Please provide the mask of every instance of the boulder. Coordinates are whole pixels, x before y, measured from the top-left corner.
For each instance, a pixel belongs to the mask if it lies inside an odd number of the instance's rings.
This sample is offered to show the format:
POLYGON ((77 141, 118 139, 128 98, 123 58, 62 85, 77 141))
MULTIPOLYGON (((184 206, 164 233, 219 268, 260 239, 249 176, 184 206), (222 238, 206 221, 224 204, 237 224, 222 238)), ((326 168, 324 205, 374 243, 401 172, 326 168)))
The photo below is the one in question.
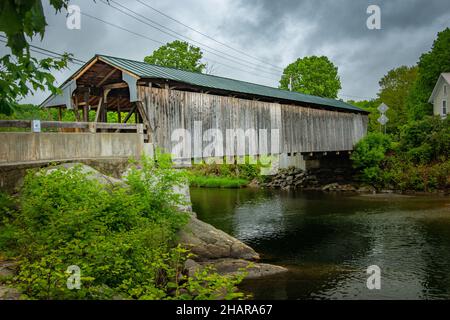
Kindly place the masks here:
POLYGON ((21 294, 17 289, 6 286, 0 284, 0 300, 19 300, 21 296, 21 294))
POLYGON ((340 186, 336 183, 333 183, 326 185, 323 187, 322 188, 323 191, 333 191, 338 189, 339 187, 340 186))
POLYGON ((189 277, 192 277, 196 272, 202 268, 202 266, 198 263, 191 259, 187 259, 185 262, 184 267, 187 272, 189 277))
MULTIPOLYGON (((10 287, 0 282, 0 300, 16 300, 20 299, 21 294, 20 293, 17 289, 13 288, 10 287)), ((14 276, 16 267, 17 267, 17 262, 13 261, 0 261, 0 277, 3 278, 10 278, 14 276)))
POLYGON ((240 273, 243 271, 248 273, 245 279, 252 279, 283 273, 288 271, 286 268, 279 266, 268 264, 251 262, 246 260, 240 259, 233 259, 227 258, 225 259, 218 259, 213 261, 203 262, 198 263, 201 266, 211 266, 221 275, 235 275, 240 273))
POLYGON ((357 190, 357 192, 364 193, 376 193, 376 189, 374 187, 365 185, 360 187, 357 190))
POLYGON ((124 181, 105 175, 89 166, 82 163, 65 163, 60 165, 49 167, 46 171, 50 173, 56 170, 63 168, 70 170, 72 170, 76 167, 80 167, 80 171, 85 174, 87 174, 87 178, 91 180, 97 180, 100 184, 105 185, 109 185, 118 184, 125 185, 124 181))
POLYGON ((204 261, 213 259, 230 258, 250 260, 257 260, 261 257, 252 248, 240 241, 220 230, 219 230, 208 224, 199 220, 192 215, 187 225, 182 228, 179 232, 179 243, 184 246, 196 255, 195 260, 198 261, 204 261))

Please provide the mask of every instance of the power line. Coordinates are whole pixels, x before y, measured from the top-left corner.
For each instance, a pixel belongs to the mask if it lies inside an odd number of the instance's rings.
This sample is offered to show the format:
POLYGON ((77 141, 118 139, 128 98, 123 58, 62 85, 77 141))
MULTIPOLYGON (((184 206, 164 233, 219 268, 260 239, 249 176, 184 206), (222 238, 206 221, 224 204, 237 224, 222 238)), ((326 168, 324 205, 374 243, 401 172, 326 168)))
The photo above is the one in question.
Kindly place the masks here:
POLYGON ((277 69, 282 70, 284 69, 280 67, 263 60, 260 59, 245 52, 235 48, 220 41, 219 41, 212 37, 202 32, 197 30, 182 22, 157 9, 153 7, 148 4, 143 2, 140 0, 134 0, 156 12, 177 23, 203 36, 217 43, 230 49, 243 55, 251 58, 262 63, 269 65, 277 69))
POLYGON ((146 39, 154 42, 160 44, 164 45, 165 43, 158 40, 153 39, 141 34, 135 32, 120 26, 110 22, 106 21, 102 19, 88 14, 83 12, 81 12, 81 14, 90 18, 106 24, 107 25, 117 28, 132 34, 142 37, 146 39))
POLYGON ((371 97, 364 97, 352 95, 348 95, 341 93, 339 95, 344 97, 351 98, 355 98, 367 100, 371 100, 375 98, 371 97))
MULTIPOLYGON (((33 52, 42 54, 52 58, 60 58, 64 57, 64 55, 56 52, 33 45, 29 44, 30 50, 31 51, 33 52)), ((69 57, 69 62, 79 65, 84 65, 86 62, 82 60, 78 59, 74 57, 69 57)), ((1 38, 6 39, 7 39, 4 35, 0 35, 1 38)), ((6 43, 8 42, 0 39, 1 42, 6 43)))
MULTIPOLYGON (((122 8, 135 14, 136 15, 141 17, 148 21, 177 35, 188 40, 199 44, 200 45, 220 53, 234 59, 240 60, 245 62, 253 66, 260 66, 251 61, 245 60, 239 57, 235 56, 229 54, 202 43, 194 39, 188 37, 153 20, 132 10, 128 7, 121 4, 114 0, 109 0, 107 1, 103 0, 99 0, 103 3, 109 5, 115 9, 121 11, 119 9, 112 6, 110 2, 114 3, 122 8)), ((279 70, 272 70, 278 72, 282 71, 282 69, 278 67, 274 67, 279 70)), ((261 62, 268 65, 269 65, 271 69, 275 69, 271 65, 266 62, 261 62)), ((153 26, 152 27, 167 34, 168 33, 153 26)), ((172 36, 177 38, 176 36, 170 35, 172 36)), ((276 74, 278 77, 278 73, 276 74)), ((124 13, 123 11, 120 12, 124 13)), ((208 50, 203 49, 206 51, 208 50)))
MULTIPOLYGON (((129 33, 140 37, 160 44, 164 44, 163 42, 150 38, 142 34, 133 31, 123 27, 110 22, 106 21, 102 19, 83 12, 81 12, 81 14, 92 19, 96 20, 105 24, 129 33)), ((255 76, 273 81, 276 81, 276 79, 263 76, 262 75, 251 72, 235 67, 229 65, 224 63, 213 60, 209 58, 205 58, 205 60, 224 66, 231 69, 243 72, 247 74, 250 74, 255 76)))
POLYGON ((186 38, 189 41, 197 43, 202 46, 210 49, 208 50, 203 48, 204 51, 237 64, 241 65, 248 68, 256 69, 260 69, 260 71, 269 74, 274 75, 278 77, 281 74, 271 72, 253 63, 228 54, 192 39, 181 34, 154 21, 132 10, 127 7, 116 2, 117 1, 110 0, 107 2, 103 0, 99 0, 104 4, 144 24, 159 31, 179 40, 185 41, 186 38), (126 12, 115 6, 111 5, 111 2, 138 16, 160 27, 159 28, 140 19, 133 15, 126 12), (161 27, 170 31, 168 32, 161 29, 161 27), (211 50, 219 52, 220 54, 211 51, 211 50), (229 57, 222 56, 224 55, 229 57))
MULTIPOLYGON (((33 45, 28 45, 31 46, 30 51, 43 55, 53 58, 60 58, 64 56, 64 55, 56 52, 33 45)), ((69 62, 78 65, 83 66, 86 62, 77 58, 73 57, 69 58, 69 62)), ((356 98, 360 99, 369 100, 373 99, 373 97, 364 97, 352 95, 348 95, 341 93, 340 96, 351 98, 356 98)), ((130 32, 138 36, 144 37, 155 42, 162 43, 157 40, 151 39, 143 35, 136 33, 124 28, 120 28, 125 31, 130 32)), ((209 59, 209 61, 223 65, 233 69, 238 70, 244 72, 248 72, 241 69, 237 69, 231 66, 209 59)), ((114 25, 95 17, 85 14, 87 16, 92 18, 106 23, 112 26, 117 27, 119 26, 114 25)), ((7 41, 0 39, 0 42, 7 44, 7 41)), ((6 36, 0 35, 1 38, 6 39, 6 36)), ((265 78, 268 79, 273 80, 275 79, 265 78)), ((255 74, 254 74, 256 76, 260 76, 255 74)))

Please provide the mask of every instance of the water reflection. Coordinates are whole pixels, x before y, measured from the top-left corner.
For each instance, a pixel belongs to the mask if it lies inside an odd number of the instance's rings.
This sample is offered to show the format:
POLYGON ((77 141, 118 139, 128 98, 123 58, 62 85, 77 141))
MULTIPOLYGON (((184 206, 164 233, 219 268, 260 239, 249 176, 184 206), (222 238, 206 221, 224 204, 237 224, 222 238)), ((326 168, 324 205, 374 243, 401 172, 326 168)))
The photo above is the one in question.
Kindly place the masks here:
POLYGON ((194 207, 200 218, 244 241, 260 252, 266 262, 284 265, 290 269, 289 274, 257 280, 247 281, 243 284, 243 289, 251 291, 257 299, 383 299, 387 298, 414 299, 450 298, 450 199, 442 197, 371 196, 347 196, 317 193, 281 192, 248 189, 230 190, 204 189, 191 189, 191 195, 194 207), (369 291, 366 287, 366 268, 374 263, 382 268, 382 290, 369 291))

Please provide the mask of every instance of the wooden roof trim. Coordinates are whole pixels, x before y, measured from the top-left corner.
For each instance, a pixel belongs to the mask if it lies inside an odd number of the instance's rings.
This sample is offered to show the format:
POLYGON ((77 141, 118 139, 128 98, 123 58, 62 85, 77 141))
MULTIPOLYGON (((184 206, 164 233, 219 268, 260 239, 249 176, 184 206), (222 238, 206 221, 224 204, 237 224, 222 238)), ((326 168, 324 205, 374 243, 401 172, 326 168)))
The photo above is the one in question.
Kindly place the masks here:
POLYGON ((97 57, 98 60, 111 66, 114 68, 115 68, 137 79, 140 79, 141 77, 127 70, 110 63, 110 62, 106 60, 101 57, 97 57))
POLYGON ((100 59, 97 57, 95 57, 91 62, 87 64, 80 70, 78 74, 75 75, 73 79, 76 80, 78 79, 94 65, 100 59))

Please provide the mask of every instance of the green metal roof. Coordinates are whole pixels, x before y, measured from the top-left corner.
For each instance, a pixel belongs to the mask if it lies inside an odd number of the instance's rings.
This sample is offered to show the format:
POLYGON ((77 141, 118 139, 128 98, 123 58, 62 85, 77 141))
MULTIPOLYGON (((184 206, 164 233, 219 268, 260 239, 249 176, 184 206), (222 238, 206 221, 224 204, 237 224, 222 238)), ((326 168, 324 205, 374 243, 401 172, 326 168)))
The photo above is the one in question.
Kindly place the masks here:
POLYGON ((199 73, 192 72, 149 64, 144 62, 125 59, 103 55, 96 55, 104 61, 112 65, 125 70, 141 78, 150 78, 167 79, 188 84, 207 88, 224 90, 234 92, 273 98, 313 104, 318 105, 331 107, 344 110, 350 110, 356 112, 367 113, 367 111, 351 105, 339 100, 324 98, 275 88, 227 78, 199 73))

